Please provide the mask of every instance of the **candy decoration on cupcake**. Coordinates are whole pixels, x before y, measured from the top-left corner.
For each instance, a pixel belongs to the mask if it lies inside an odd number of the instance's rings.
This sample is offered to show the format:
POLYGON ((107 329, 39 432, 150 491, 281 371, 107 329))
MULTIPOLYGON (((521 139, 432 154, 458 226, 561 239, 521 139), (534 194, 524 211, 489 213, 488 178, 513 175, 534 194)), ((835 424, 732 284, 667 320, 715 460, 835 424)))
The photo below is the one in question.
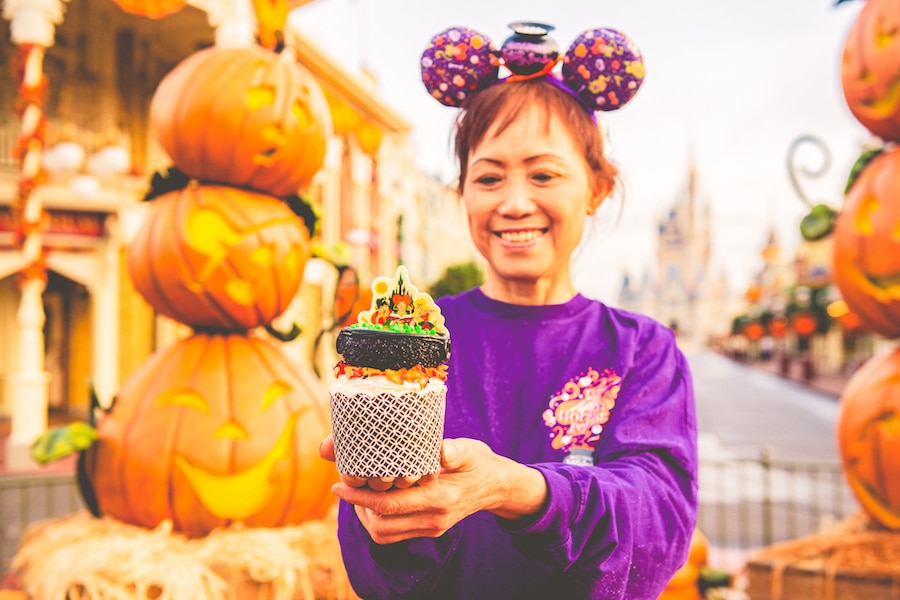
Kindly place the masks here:
POLYGON ((581 33, 561 57, 557 44, 549 35, 555 28, 551 25, 537 22, 518 21, 508 25, 514 31, 497 50, 487 36, 464 27, 452 27, 434 35, 422 54, 421 65, 422 80, 428 92, 442 104, 453 107, 462 107, 466 99, 495 84, 544 77, 579 99, 589 113, 617 110, 629 102, 643 83, 645 68, 643 57, 634 42, 623 33, 612 28, 592 28, 581 33), (509 73, 501 76, 501 66, 509 73))
POLYGON ((396 381, 401 380, 423 382, 430 378, 446 379, 446 362, 450 354, 450 338, 439 308, 429 294, 420 291, 409 282, 409 276, 405 267, 400 265, 393 277, 376 277, 372 284, 373 299, 370 309, 359 313, 357 322, 341 330, 336 341, 336 349, 343 359, 335 368, 335 376, 362 377, 384 375, 396 381))

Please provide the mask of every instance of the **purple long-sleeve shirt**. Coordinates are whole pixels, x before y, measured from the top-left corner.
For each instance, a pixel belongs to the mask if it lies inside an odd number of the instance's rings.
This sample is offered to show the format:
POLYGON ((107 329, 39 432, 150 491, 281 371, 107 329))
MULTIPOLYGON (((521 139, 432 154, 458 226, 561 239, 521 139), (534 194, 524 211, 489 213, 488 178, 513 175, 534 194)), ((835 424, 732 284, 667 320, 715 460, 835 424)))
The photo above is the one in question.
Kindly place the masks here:
POLYGON ((544 598, 654 600, 686 558, 697 509, 697 470, 695 405, 689 368, 670 331, 649 318, 613 308, 579 295, 563 305, 521 306, 494 301, 477 289, 438 301, 452 339, 444 436, 483 439, 495 452, 539 469, 547 481, 550 499, 541 513, 527 520, 508 521, 486 512, 474 513, 437 539, 423 538, 387 545, 376 545, 359 522, 352 507, 342 502, 338 532, 346 568, 355 591, 363 598, 493 599, 544 598))

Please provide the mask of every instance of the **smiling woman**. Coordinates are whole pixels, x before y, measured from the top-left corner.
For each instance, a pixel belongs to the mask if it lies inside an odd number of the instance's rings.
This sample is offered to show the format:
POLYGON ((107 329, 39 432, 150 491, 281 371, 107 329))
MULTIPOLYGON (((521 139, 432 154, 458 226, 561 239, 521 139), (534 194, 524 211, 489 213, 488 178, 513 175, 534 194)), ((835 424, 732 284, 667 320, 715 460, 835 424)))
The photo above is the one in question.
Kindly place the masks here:
MULTIPOLYGON (((457 121, 456 149, 471 237, 488 264, 484 285, 437 301, 448 329, 453 332, 453 356, 447 375, 447 399, 440 473, 409 486, 343 477, 333 490, 341 499, 338 533, 347 572, 357 594, 366 598, 565 598, 656 599, 686 558, 697 511, 696 420, 691 376, 671 330, 644 316, 612 308, 579 294, 572 281, 569 264, 589 217, 613 190, 617 171, 604 159, 602 134, 592 116, 593 108, 619 106, 632 97, 644 73, 640 55, 624 34, 606 29, 587 30, 563 56, 562 78, 553 72, 555 58, 540 38, 523 45, 524 31, 542 38, 552 26, 516 23, 515 51, 503 55, 483 34, 456 27, 436 35, 422 57, 423 80, 434 98, 463 110, 457 121), (506 55, 529 64, 546 59, 540 70, 517 71, 521 65, 504 63, 506 55), (500 80, 486 65, 505 64, 514 75, 500 80)), ((333 441, 328 437, 320 447, 321 456, 334 461, 333 441)))
POLYGON ((487 260, 490 276, 483 289, 490 297, 523 304, 555 304, 568 300, 575 292, 570 273, 570 258, 582 235, 586 216, 593 214, 614 187, 616 170, 603 156, 601 132, 585 111, 573 103, 568 95, 555 86, 538 81, 532 84, 517 86, 496 86, 474 97, 460 121, 456 139, 457 154, 461 167, 460 190, 465 200, 471 234, 476 247, 487 260))

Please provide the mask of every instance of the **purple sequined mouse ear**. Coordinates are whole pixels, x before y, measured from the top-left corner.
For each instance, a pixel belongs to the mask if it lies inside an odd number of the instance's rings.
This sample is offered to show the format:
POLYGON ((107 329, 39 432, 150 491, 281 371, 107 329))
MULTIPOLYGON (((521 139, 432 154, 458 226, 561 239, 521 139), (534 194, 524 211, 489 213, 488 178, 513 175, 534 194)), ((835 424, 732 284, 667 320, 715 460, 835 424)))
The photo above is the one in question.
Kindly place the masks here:
POLYGON ((608 111, 619 109, 632 99, 638 90, 643 80, 645 72, 643 59, 638 47, 624 34, 611 28, 595 28, 583 32, 570 46, 563 59, 562 73, 565 84, 576 93, 587 106, 593 110, 608 111))
POLYGON ((459 107, 468 96, 497 82, 499 74, 499 64, 493 42, 486 36, 465 27, 451 27, 435 35, 423 52, 421 60, 421 74, 423 83, 430 94, 442 104, 453 107, 459 107))

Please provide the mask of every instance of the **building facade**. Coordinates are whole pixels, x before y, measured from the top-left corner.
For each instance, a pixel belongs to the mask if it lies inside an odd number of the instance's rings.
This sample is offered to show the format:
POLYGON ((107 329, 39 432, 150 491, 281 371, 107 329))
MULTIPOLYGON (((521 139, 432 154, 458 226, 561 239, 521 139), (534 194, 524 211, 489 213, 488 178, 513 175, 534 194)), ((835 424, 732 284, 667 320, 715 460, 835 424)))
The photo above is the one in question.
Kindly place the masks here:
MULTIPOLYGON (((64 417, 86 418, 93 387, 102 406, 109 405, 121 383, 156 350, 191 332, 155 312, 132 287, 125 260, 128 243, 141 223, 144 196, 153 173, 170 165, 150 130, 149 107, 157 85, 173 67, 196 50, 213 45, 245 45, 253 43, 255 23, 250 0, 196 0, 165 18, 153 19, 127 13, 110 0, 5 0, 0 39, 0 419, 11 420, 7 462, 22 459, 24 449, 46 428, 48 415, 55 411, 64 417), (43 144, 34 148, 41 163, 39 184, 30 189, 30 206, 38 206, 40 225, 23 244, 21 199, 29 155, 18 148, 31 113, 22 111, 21 82, 14 79, 14 65, 33 48, 32 37, 41 42, 40 71, 46 83, 41 109, 43 144)), ((329 362, 330 355, 316 357, 314 339, 330 319, 336 281, 335 254, 356 269, 364 286, 376 275, 392 272, 402 260, 415 280, 427 283, 445 266, 472 256, 465 228, 448 228, 440 236, 429 234, 433 215, 457 215, 459 206, 454 193, 416 168, 409 142, 411 124, 379 98, 376 85, 364 74, 349 72, 298 31, 287 28, 284 48, 318 80, 328 102, 333 125, 323 166, 303 194, 321 209, 316 245, 336 251, 308 261, 301 290, 281 319, 298 323, 304 333, 291 343, 290 354, 298 360, 329 362)))

